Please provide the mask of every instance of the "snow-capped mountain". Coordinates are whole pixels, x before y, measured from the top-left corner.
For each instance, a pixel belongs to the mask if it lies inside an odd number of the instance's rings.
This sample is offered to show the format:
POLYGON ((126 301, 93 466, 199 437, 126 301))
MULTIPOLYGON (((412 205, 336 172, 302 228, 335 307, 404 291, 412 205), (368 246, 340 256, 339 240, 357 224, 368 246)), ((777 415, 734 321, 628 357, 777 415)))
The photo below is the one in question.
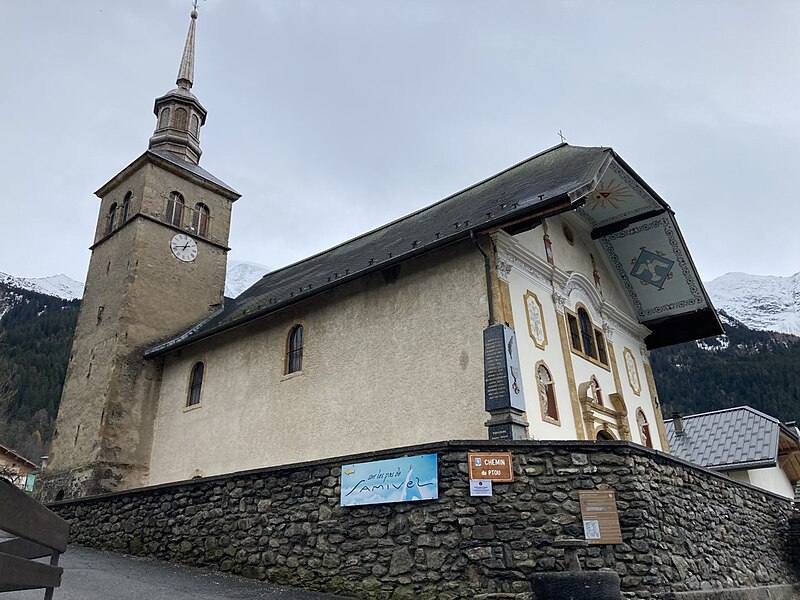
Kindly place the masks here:
POLYGON ((716 308, 723 311, 752 329, 776 331, 800 336, 800 273, 787 277, 753 275, 735 272, 724 275, 705 284, 707 290, 716 308))
POLYGON ((225 296, 235 298, 271 270, 267 267, 257 263, 242 261, 235 261, 233 260, 228 262, 227 268, 225 290, 225 296))
POLYGON ((0 272, 0 283, 15 287, 69 300, 80 298, 82 295, 84 284, 74 280, 67 276, 62 274, 41 278, 32 278, 16 277, 0 272))
MULTIPOLYGON (((63 274, 40 278, 30 278, 14 276, 0 272, 0 283, 15 287, 65 299, 70 300, 82 297, 84 284, 63 274)), ((234 298, 271 270, 267 267, 257 263, 233 260, 228 262, 226 277, 225 296, 234 298)))
MULTIPOLYGON (((719 277, 705 284, 714 306, 736 320, 753 329, 773 331, 800 336, 800 273, 787 277, 754 275, 736 272, 719 277)), ((83 283, 74 280, 65 275, 37 278, 17 277, 0 272, 0 283, 69 300, 82 297, 83 283)), ((227 269, 225 291, 226 297, 236 297, 270 271, 269 267, 253 262, 230 260, 227 269)))

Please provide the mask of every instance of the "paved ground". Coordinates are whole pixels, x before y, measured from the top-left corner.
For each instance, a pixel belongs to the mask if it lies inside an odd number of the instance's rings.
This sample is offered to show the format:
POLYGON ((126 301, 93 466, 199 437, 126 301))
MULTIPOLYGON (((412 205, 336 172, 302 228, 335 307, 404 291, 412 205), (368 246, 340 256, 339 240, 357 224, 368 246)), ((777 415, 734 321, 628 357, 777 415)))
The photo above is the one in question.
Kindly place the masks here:
MULTIPOLYGON (((61 587, 54 591, 54 600, 233 600, 252 599, 275 600, 334 600, 341 597, 295 590, 288 588, 216 573, 208 573, 199 569, 83 548, 70 546, 59 562, 64 568, 61 587)), ((44 590, 31 590, 22 592, 12 592, 0 595, 0 600, 41 600, 44 595, 44 590)))

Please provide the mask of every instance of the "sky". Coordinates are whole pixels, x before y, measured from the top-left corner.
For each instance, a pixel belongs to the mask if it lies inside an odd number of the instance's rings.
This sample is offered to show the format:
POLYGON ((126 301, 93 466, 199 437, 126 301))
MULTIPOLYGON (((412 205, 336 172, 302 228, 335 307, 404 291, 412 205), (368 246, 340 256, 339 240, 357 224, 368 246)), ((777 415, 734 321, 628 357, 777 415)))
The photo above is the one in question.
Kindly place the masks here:
MULTIPOLYGON (((193 91, 210 113, 201 134, 202 166, 243 194, 233 209, 230 259, 256 262, 278 269, 434 202, 560 142, 559 130, 572 145, 612 146, 672 207, 702 278, 707 281, 730 271, 787 276, 800 271, 799 200, 795 182, 800 168, 800 2, 526 0, 200 0, 193 91)), ((173 89, 192 9, 190 0, 2 0, 0 35, 0 272, 37 278, 60 273, 84 281, 99 203, 92 193, 143 152, 154 129, 153 99, 173 89)))

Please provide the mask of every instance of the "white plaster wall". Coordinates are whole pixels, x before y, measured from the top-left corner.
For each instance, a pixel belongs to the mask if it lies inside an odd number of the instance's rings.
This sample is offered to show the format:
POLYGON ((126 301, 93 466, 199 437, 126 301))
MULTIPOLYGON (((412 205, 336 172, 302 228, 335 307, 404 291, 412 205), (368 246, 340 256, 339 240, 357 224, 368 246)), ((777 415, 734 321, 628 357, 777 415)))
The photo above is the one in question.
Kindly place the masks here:
POLYGON ((555 305, 552 298, 552 287, 516 268, 509 273, 508 281, 522 374, 523 386, 526 401, 527 417, 530 424, 529 433, 532 439, 577 439, 567 381, 567 375, 561 347, 555 305), (535 370, 538 361, 544 361, 553 378, 560 424, 558 425, 542 420, 541 407, 535 370), (529 290, 535 294, 542 306, 543 318, 548 343, 543 350, 536 346, 529 332, 525 301, 525 296, 529 290))
MULTIPOLYGON (((794 489, 789 479, 784 471, 779 467, 770 467, 757 469, 753 469, 746 471, 749 482, 753 485, 791 499, 794 499, 794 489)), ((736 472, 727 473, 730 477, 736 472)))
POLYGON ((654 449, 662 450, 664 445, 659 433, 657 416, 654 410, 654 405, 648 384, 644 366, 645 362, 642 351, 645 347, 643 338, 636 338, 629 332, 623 329, 615 329, 612 340, 621 384, 620 391, 628 410, 628 421, 632 440, 643 445, 643 441, 636 418, 637 408, 642 410, 650 427, 650 434, 654 449), (638 371, 640 391, 638 396, 629 380, 626 370, 625 360, 623 354, 626 347, 630 349, 638 371))
POLYGON ((484 439, 486 435, 483 390, 482 331, 487 323, 487 306, 482 257, 471 243, 436 252, 402 265, 398 281, 387 284, 379 273, 222 335, 167 356, 157 413, 149 483, 154 484, 190 478, 196 470, 205 475, 455 438, 484 439), (283 376, 285 342, 289 329, 298 321, 304 325, 303 373, 283 376), (191 368, 197 360, 204 360, 206 367, 200 407, 185 410, 191 368))
MULTIPOLYGON (((591 239, 591 232, 587 224, 579 217, 570 213, 546 219, 548 234, 552 244, 555 266, 563 272, 577 271, 592 279, 592 267, 590 254, 594 256, 601 278, 601 287, 604 297, 612 304, 635 318, 635 314, 630 307, 629 300, 619 285, 602 248, 599 243, 591 239), (563 230, 564 223, 568 225, 574 233, 574 245, 570 245, 565 238, 563 230)), ((543 229, 541 226, 518 235, 514 238, 541 259, 546 261, 543 237, 543 229)))
POLYGON ((564 293, 564 284, 574 272, 585 276, 584 286, 575 287, 567 294, 566 307, 575 312, 578 303, 586 307, 594 325, 601 327, 612 345, 621 383, 618 390, 610 365, 607 369, 569 351, 576 387, 595 376, 603 393, 605 405, 610 407, 609 393, 621 394, 628 411, 628 423, 633 441, 643 443, 636 418, 637 408, 642 410, 649 424, 654 448, 663 449, 644 366, 644 338, 646 331, 635 331, 606 314, 610 306, 623 315, 636 328, 635 314, 605 258, 603 249, 594 241, 580 219, 569 216, 559 216, 547 220, 548 232, 553 248, 555 268, 547 266, 542 226, 515 236, 512 241, 540 260, 528 259, 526 268, 522 251, 505 277, 509 285, 514 323, 517 335, 531 436, 537 439, 575 439, 577 435, 572 412, 568 379, 563 357, 557 321, 557 311, 553 293, 564 293), (560 420, 560 426, 542 420, 535 370, 535 364, 543 359, 553 375, 560 420), (529 334, 524 297, 528 291, 533 292, 542 304, 548 343, 544 350, 537 348, 529 334), (640 390, 637 396, 629 382, 623 354, 625 347, 630 349, 638 370, 640 390), (594 255, 601 283, 599 290, 595 290, 590 254, 594 255), (574 233, 574 245, 569 244, 563 234, 563 223, 568 223, 574 233))

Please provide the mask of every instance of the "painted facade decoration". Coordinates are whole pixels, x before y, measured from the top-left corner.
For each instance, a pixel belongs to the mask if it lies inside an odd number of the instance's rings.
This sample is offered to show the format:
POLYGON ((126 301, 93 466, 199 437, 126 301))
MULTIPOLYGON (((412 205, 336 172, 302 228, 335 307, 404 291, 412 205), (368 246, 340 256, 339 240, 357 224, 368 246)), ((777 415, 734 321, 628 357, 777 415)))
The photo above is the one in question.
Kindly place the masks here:
POLYGON ((642 387, 637 364, 632 352, 631 349, 626 347, 623 351, 623 355, 627 378, 632 391, 638 396, 641 395, 642 387))
POLYGON ((639 256, 631 260, 632 266, 630 275, 640 280, 643 285, 651 285, 662 291, 666 281, 672 277, 671 272, 674 262, 665 258, 665 253, 657 251, 653 253, 642 246, 639 256))
POLYGON ((533 292, 528 291, 525 295, 525 305, 527 317, 528 331, 530 336, 537 348, 544 350, 548 342, 546 328, 543 315, 541 302, 533 292))

